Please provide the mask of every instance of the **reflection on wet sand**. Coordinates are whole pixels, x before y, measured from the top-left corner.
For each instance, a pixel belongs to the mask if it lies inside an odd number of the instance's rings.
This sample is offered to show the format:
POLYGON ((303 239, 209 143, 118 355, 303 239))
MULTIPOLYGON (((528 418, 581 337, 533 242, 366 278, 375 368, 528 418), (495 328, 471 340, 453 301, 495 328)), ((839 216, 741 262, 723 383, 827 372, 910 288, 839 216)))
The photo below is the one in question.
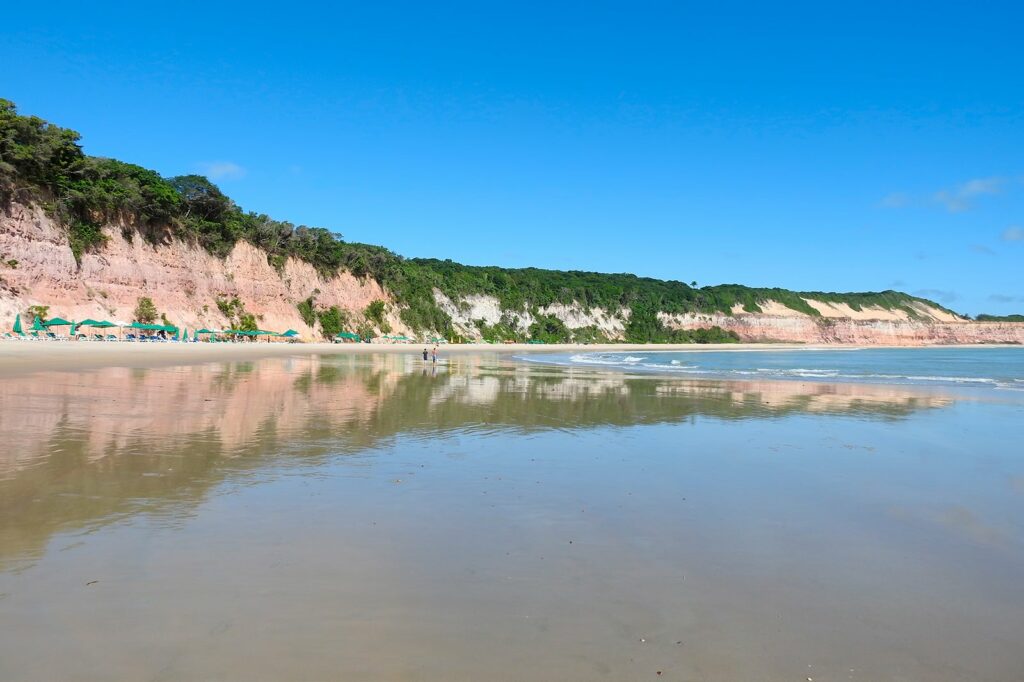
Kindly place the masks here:
POLYGON ((1022 489, 1024 466, 1001 446, 1019 439, 1020 404, 969 394, 884 385, 691 380, 519 363, 495 356, 456 357, 436 368, 405 356, 267 358, 257 362, 25 375, 0 383, 0 388, 0 621, 0 679, 386 679, 547 680, 638 679, 925 679, 943 682, 1011 679, 1024 663, 1012 634, 1024 628, 1022 489))
POLYGON ((758 381, 744 382, 691 381, 517 365, 478 357, 459 358, 439 368, 425 367, 401 355, 361 357, 309 357, 151 369, 113 368, 83 373, 46 373, 12 378, 0 384, 0 439, 7 445, 0 461, 0 567, 13 556, 37 556, 52 533, 175 505, 192 504, 232 472, 260 466, 283 457, 314 458, 355 452, 401 434, 482 429, 585 429, 599 426, 671 423, 695 418, 756 419, 803 413, 853 415, 862 418, 891 419, 950 405, 954 398, 891 386, 758 381))

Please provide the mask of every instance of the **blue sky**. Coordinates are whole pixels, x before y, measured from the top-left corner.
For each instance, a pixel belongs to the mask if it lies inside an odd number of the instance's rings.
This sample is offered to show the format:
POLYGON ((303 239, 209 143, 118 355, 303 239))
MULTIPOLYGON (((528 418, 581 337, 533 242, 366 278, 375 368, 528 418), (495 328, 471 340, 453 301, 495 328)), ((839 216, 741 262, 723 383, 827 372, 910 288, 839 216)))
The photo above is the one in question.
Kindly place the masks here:
POLYGON ((81 131, 86 152, 138 163, 168 175, 205 171, 243 207, 290 221, 332 228, 351 240, 382 244, 404 255, 448 258, 467 263, 627 272, 708 284, 728 282, 831 291, 899 289, 927 296, 967 313, 1024 311, 1024 57, 1019 38, 1024 9, 1019 3, 792 3, 768 9, 767 3, 341 3, 322 6, 248 3, 50 3, 45 8, 22 2, 5 8, 0 35, 0 94, 28 112, 81 131))

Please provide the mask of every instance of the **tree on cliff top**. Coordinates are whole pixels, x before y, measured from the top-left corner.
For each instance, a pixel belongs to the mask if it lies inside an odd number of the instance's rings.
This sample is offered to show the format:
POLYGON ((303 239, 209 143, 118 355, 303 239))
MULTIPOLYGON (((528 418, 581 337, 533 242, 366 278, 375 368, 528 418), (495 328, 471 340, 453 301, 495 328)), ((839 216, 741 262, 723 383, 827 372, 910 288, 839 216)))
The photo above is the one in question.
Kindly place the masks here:
POLYGON ((70 183, 72 171, 85 157, 78 144, 80 136, 77 132, 51 124, 39 117, 18 115, 14 103, 0 98, 0 191, 4 200, 9 201, 26 190, 42 187, 50 190, 56 194, 70 183))

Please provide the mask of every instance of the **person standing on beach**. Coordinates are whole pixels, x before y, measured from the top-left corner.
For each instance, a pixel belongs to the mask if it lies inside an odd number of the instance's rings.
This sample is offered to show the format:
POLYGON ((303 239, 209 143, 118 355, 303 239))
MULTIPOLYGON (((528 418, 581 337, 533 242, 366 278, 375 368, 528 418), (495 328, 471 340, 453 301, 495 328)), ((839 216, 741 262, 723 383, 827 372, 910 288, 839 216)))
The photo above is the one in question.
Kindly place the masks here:
POLYGON ((432 361, 435 366, 437 363, 437 347, 436 344, 432 350, 432 361))
POLYGON ((426 362, 428 359, 428 352, 427 348, 424 348, 422 354, 423 361, 426 362))

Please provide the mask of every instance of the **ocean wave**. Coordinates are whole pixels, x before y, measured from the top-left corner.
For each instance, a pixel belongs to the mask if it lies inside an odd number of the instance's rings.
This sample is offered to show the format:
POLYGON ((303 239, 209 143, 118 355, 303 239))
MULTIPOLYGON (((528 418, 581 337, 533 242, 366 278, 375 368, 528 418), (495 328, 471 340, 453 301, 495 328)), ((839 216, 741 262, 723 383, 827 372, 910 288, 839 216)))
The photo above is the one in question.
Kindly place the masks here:
POLYGON ((882 372, 861 371, 857 368, 813 367, 757 367, 745 368, 715 367, 697 363, 687 364, 689 359, 665 358, 654 355, 639 356, 613 353, 581 353, 568 357, 568 364, 584 364, 616 367, 623 370, 652 372, 700 378, 745 380, 758 379, 885 383, 930 385, 937 384, 986 386, 1015 391, 1024 391, 1024 378, 1008 377, 996 378, 984 376, 952 376, 945 374, 882 372))
POLYGON ((839 370, 831 369, 795 368, 790 369, 772 368, 757 368, 755 372, 768 374, 772 375, 795 376, 811 378, 816 377, 829 378, 842 376, 839 370))
POLYGON ((624 357, 602 355, 600 354, 577 354, 570 356, 570 361, 583 364, 593 364, 612 365, 633 364, 641 362, 647 359, 647 357, 634 356, 628 355, 624 357))
POLYGON ((569 360, 574 363, 609 365, 622 365, 621 360, 619 359, 608 358, 592 354, 578 354, 570 356, 569 360))

